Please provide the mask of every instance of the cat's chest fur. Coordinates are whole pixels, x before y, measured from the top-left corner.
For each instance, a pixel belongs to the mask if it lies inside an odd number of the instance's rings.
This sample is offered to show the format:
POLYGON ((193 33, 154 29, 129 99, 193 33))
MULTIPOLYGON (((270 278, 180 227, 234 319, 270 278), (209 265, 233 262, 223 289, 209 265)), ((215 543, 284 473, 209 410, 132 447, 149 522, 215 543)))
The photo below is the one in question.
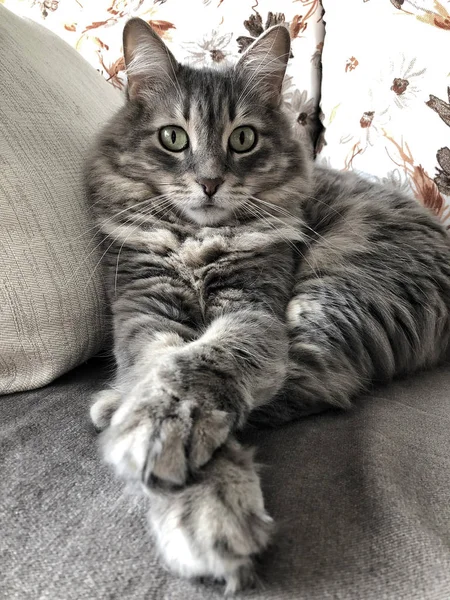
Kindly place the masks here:
POLYGON ((149 253, 158 257, 184 278, 199 280, 203 279, 206 273, 215 269, 222 269, 226 264, 231 262, 235 263, 244 262, 270 246, 274 243, 273 235, 264 232, 237 228, 205 228, 192 232, 181 233, 166 229, 155 229, 145 233, 145 244, 149 253))
POLYGON ((109 272, 112 279, 111 288, 115 290, 114 301, 120 299, 123 292, 127 297, 135 291, 151 293, 154 286, 172 286, 176 292, 174 296, 176 302, 181 288, 185 298, 199 309, 205 320, 207 308, 219 295, 231 299, 242 293, 259 300, 261 290, 270 297, 274 296, 273 304, 282 307, 287 302, 293 274, 291 245, 272 228, 266 229, 253 226, 242 227, 192 228, 155 223, 153 227, 138 230, 126 228, 120 233, 116 242, 116 252, 110 254, 109 272))

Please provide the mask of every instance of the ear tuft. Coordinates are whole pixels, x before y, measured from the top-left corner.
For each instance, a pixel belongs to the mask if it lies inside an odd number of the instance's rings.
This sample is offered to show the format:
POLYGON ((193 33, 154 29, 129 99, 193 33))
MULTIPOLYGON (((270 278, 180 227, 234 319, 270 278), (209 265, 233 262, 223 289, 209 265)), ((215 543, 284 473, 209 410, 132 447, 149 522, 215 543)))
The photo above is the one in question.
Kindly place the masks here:
POLYGON ((176 60, 164 42, 150 26, 143 20, 139 18, 132 18, 126 23, 123 34, 123 42, 124 56, 128 79, 128 98, 133 99, 143 94, 158 94, 169 82, 173 81, 179 66, 176 60))
POLYGON ((265 32, 251 44, 242 56, 236 65, 235 69, 244 73, 252 81, 258 84, 270 103, 276 105, 280 104, 282 85, 290 53, 290 37, 288 29, 282 25, 276 25, 265 32))

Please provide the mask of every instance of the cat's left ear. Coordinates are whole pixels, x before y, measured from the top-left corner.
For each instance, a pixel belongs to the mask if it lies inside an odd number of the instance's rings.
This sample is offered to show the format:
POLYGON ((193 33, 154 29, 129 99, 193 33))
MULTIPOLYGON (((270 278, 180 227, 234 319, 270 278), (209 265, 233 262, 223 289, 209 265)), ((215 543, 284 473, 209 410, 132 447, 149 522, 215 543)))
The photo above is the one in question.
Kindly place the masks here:
POLYGON ((268 101, 274 105, 278 105, 281 100, 281 93, 282 85, 290 53, 290 37, 288 29, 280 24, 269 29, 265 32, 249 46, 236 65, 235 69, 244 73, 251 81, 254 86, 258 85, 260 90, 264 92, 268 101))
POLYGON ((179 65, 171 52, 163 41, 145 21, 139 18, 132 18, 126 23, 123 34, 123 40, 124 58, 127 70, 128 84, 128 97, 132 99, 147 94, 156 94, 169 83, 174 81, 179 65))

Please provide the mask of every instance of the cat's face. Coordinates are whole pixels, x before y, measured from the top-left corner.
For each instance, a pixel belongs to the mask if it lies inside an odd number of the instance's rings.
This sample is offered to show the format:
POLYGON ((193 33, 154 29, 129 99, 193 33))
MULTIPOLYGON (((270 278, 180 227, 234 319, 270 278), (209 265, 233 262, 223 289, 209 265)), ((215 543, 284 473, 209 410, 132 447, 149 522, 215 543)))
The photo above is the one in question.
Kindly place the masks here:
POLYGON ((118 125, 121 153, 117 158, 119 171, 132 180, 147 184, 156 205, 161 207, 161 213, 170 208, 183 218, 197 224, 215 226, 259 215, 263 218, 268 203, 279 202, 283 207, 284 196, 292 194, 305 168, 303 153, 292 136, 290 128, 279 107, 282 81, 289 49, 289 35, 281 28, 271 32, 232 69, 221 71, 199 70, 179 65, 161 41, 142 21, 134 20, 127 25, 124 37, 129 76, 128 104, 118 125))

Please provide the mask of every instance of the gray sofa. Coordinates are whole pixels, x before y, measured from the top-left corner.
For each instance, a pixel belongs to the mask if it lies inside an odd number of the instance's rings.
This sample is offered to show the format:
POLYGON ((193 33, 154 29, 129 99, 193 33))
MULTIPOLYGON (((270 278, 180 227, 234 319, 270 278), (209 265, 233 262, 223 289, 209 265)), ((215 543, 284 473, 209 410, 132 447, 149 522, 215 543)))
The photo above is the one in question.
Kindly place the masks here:
MULTIPOLYGON (((378 390, 373 396, 362 399, 351 413, 331 412, 300 421, 275 431, 246 431, 247 442, 258 444, 267 506, 279 525, 273 548, 261 560, 260 570, 264 587, 241 595, 245 598, 272 600, 450 600, 450 370, 448 366, 378 390)), ((126 490, 99 459, 95 433, 87 415, 91 393, 100 387, 110 367, 94 359, 44 389, 2 397, 0 404, 0 466, 1 482, 0 515, 0 598, 7 600, 214 600, 223 597, 220 585, 192 583, 173 577, 159 565, 146 524, 145 502, 126 490)))
MULTIPOLYGON (((450 362, 439 369, 394 384, 362 399, 351 413, 328 412, 273 431, 245 431, 244 440, 257 446, 267 507, 279 526, 275 541, 258 566, 264 587, 242 594, 243 598, 266 600, 450 600, 450 362)), ((86 230, 77 177, 87 143, 100 121, 119 104, 109 86, 70 48, 50 35, 22 22, 0 6, 0 78, 3 88, 0 115, 0 248, 4 237, 15 262, 24 248, 31 256, 23 270, 15 266, 5 273, 5 254, 0 251, 0 376, 0 381, 16 390, 42 385, 43 364, 50 380, 80 360, 92 348, 83 336, 86 331, 101 340, 98 309, 102 296, 100 282, 90 296, 83 295, 98 259, 94 253, 82 280, 69 278, 79 259, 80 248, 72 246, 71 258, 65 239, 79 239, 74 225, 86 230), (18 248, 10 244, 11 219, 5 218, 7 208, 16 216, 21 205, 26 213, 27 229, 18 217, 18 248), (50 233, 45 217, 41 228, 32 226, 32 218, 43 216, 39 206, 50 211, 57 206, 60 216, 50 233), (8 299, 5 279, 15 290, 17 302, 8 299), (64 298, 79 299, 78 313, 64 298), (20 144, 20 126, 27 135, 27 144, 20 144), (45 265, 52 284, 42 279, 45 265), (22 308, 22 320, 17 320, 16 307, 22 308), (45 318, 36 317, 39 306, 45 318), (26 298, 29 312, 20 302, 26 298), (48 245, 52 253, 41 252, 48 245)), ((182 581, 164 570, 156 557, 146 522, 145 500, 124 487, 100 460, 96 435, 87 415, 91 396, 111 374, 111 362, 95 358, 41 389, 0 396, 0 600, 212 600, 222 598, 222 586, 182 581)), ((89 246, 89 236, 79 244, 82 250, 89 246)))

